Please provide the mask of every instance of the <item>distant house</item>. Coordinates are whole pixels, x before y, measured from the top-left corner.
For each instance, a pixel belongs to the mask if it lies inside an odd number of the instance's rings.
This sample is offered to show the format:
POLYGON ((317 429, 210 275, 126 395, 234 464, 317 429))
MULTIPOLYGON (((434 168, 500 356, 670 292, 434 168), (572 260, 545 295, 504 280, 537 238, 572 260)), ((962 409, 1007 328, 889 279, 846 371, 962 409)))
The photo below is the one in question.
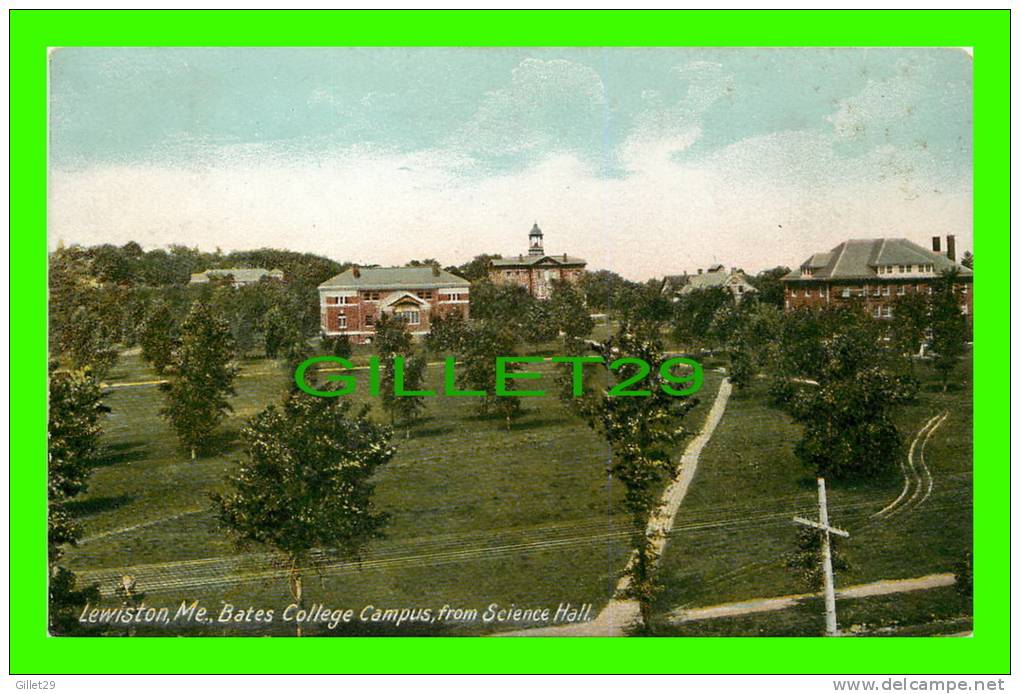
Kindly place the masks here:
POLYGON ((553 281, 560 280, 573 283, 579 281, 584 274, 586 263, 584 259, 563 254, 557 255, 546 255, 543 245, 543 233, 536 222, 529 233, 529 247, 527 256, 520 254, 515 257, 492 259, 490 267, 489 278, 493 283, 515 284, 525 287, 531 295, 539 299, 544 299, 550 297, 553 281))
POLYGON ((220 279, 225 280, 229 276, 232 286, 237 287, 256 284, 264 279, 283 281, 284 277, 283 271, 278 269, 268 270, 260 268, 221 268, 217 269, 210 269, 203 272, 191 274, 189 285, 206 284, 213 280, 220 279))
POLYGON ((436 267, 409 267, 363 268, 353 267, 319 285, 321 324, 322 332, 329 336, 348 335, 355 344, 371 342, 374 335, 376 322, 381 315, 388 314, 405 321, 413 335, 420 336, 429 333, 432 316, 458 313, 466 318, 469 311, 469 281, 436 267))
POLYGON ((973 272, 955 261, 955 236, 948 235, 945 253, 941 249, 940 237, 933 237, 931 250, 903 238, 854 239, 843 242, 827 252, 815 253, 782 278, 785 289, 785 306, 787 310, 843 303, 861 303, 868 312, 878 318, 893 318, 893 305, 897 297, 915 293, 931 294, 933 285, 946 270, 958 270, 956 293, 960 296, 961 312, 969 317, 973 316, 973 272))
POLYGON ((666 276, 663 281, 662 292, 676 300, 682 296, 698 290, 720 287, 730 291, 736 302, 740 301, 744 295, 752 293, 756 291, 743 271, 733 267, 727 272, 722 264, 717 264, 710 267, 705 271, 699 268, 696 274, 689 274, 666 276))

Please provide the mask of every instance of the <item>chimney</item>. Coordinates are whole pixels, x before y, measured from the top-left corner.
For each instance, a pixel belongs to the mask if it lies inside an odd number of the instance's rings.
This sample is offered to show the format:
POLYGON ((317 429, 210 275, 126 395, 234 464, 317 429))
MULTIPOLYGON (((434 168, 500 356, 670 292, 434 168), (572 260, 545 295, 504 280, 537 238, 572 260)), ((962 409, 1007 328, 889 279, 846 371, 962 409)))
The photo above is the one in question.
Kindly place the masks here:
POLYGON ((946 238, 946 255, 948 259, 955 262, 956 258, 955 235, 949 234, 946 238))
POLYGON ((360 278, 361 275, 359 266, 357 264, 353 264, 351 268, 353 277, 356 278, 360 278))
POLYGON ((731 274, 735 274, 737 270, 738 269, 734 266, 731 266, 730 271, 731 274))
POLYGON ((700 275, 702 274, 703 270, 702 268, 698 268, 697 274, 700 275))
POLYGON ((932 236, 932 251, 937 254, 941 253, 941 240, 939 236, 932 236))
POLYGON ((433 264, 431 268, 433 276, 438 277, 440 274, 440 269, 438 264, 433 264))
POLYGON ((566 262, 567 260, 567 254, 565 253, 563 253, 563 261, 566 262))

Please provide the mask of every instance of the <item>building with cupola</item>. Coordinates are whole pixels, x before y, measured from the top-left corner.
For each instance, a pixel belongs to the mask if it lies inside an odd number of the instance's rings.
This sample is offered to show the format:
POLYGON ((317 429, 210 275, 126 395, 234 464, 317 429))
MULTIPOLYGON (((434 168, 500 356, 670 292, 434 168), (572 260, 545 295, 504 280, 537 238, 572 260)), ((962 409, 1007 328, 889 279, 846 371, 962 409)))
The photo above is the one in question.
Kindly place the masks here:
POLYGON ((490 265, 489 278, 493 283, 514 284, 525 287, 531 295, 539 299, 546 299, 551 295, 553 284, 557 281, 576 283, 584 275, 586 263, 584 259, 566 254, 547 254, 544 247, 544 235, 536 221, 528 235, 528 251, 526 255, 522 253, 515 256, 493 259, 490 265))

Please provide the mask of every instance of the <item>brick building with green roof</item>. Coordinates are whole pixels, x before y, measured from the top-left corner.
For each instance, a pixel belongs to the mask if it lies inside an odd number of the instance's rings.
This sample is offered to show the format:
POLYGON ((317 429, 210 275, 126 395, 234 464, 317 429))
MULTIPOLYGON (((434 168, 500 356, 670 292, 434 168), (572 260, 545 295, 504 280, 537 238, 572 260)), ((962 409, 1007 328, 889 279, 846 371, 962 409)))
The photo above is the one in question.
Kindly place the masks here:
POLYGON ((956 261, 955 237, 949 235, 945 252, 941 250, 940 237, 933 237, 930 250, 904 238, 857 239, 845 241, 827 252, 815 253, 782 279, 785 289, 785 306, 787 310, 845 303, 858 303, 877 318, 892 318, 895 298, 913 293, 931 294, 933 283, 947 271, 957 271, 956 290, 960 298, 961 310, 971 320, 973 313, 973 272, 956 261))
POLYGON ((428 334, 432 316, 458 313, 467 319, 469 310, 469 281, 437 267, 408 267, 362 268, 354 266, 318 286, 322 332, 329 336, 348 335, 354 344, 371 342, 375 332, 375 323, 380 315, 389 314, 405 321, 413 335, 420 336, 428 334))

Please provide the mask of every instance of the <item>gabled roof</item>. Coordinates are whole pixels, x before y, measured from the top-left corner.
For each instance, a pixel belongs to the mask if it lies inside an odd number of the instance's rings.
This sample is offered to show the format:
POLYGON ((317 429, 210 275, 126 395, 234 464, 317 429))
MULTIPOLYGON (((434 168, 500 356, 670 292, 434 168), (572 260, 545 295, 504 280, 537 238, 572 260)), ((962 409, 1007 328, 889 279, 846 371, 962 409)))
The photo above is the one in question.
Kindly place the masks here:
POLYGON ((697 290, 715 287, 721 287, 734 282, 744 284, 754 292, 754 288, 750 284, 742 271, 728 272, 722 269, 722 265, 716 265, 707 272, 699 274, 688 275, 686 284, 679 290, 685 294, 697 290))
POLYGON ((972 271, 940 254, 925 248, 904 238, 878 238, 874 239, 854 239, 843 242, 827 253, 817 253, 811 256, 796 269, 784 276, 782 280, 815 279, 854 279, 876 277, 878 266, 903 265, 933 265, 935 275, 955 267, 962 276, 972 276, 972 271))
POLYGON ((564 254, 557 255, 551 254, 534 256, 520 255, 516 257, 493 259, 491 261, 493 267, 520 267, 531 266, 542 263, 559 265, 563 266, 568 265, 585 265, 586 261, 584 259, 564 254))
POLYGON ((413 303, 420 306, 427 304, 424 300, 409 291, 403 291, 401 292, 395 292, 380 303, 380 307, 384 308, 406 302, 413 303))
POLYGON ((355 278, 353 268, 339 274, 319 285, 318 289, 355 289, 378 290, 407 289, 437 289, 447 287, 470 287, 470 281, 440 269, 437 275, 431 267, 391 267, 389 268, 359 268, 359 276, 355 278))

